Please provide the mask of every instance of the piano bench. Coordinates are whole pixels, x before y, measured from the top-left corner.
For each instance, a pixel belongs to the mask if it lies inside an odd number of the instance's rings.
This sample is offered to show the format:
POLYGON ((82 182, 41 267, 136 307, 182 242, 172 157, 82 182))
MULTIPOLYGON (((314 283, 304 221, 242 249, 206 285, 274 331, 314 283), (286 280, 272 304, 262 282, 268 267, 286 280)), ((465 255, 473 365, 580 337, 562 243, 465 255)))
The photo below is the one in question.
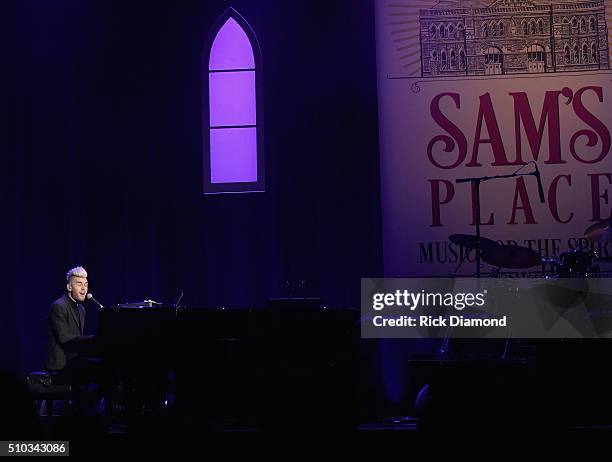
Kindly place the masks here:
POLYGON ((67 384, 61 383, 60 372, 49 372, 40 371, 29 373, 26 378, 28 388, 36 403, 38 410, 40 416, 53 416, 54 401, 69 401, 72 397, 72 393, 71 386, 67 384))

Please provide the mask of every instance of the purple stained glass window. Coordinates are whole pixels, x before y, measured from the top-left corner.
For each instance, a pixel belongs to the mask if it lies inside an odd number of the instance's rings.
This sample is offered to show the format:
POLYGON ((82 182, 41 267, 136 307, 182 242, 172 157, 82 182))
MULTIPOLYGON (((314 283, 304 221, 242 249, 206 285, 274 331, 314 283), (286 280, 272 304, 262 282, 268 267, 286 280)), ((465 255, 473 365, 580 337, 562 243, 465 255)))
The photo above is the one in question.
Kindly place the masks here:
POLYGON ((234 18, 229 17, 217 34, 212 45, 209 62, 209 70, 248 69, 255 69, 254 57, 252 47, 249 39, 242 27, 238 24, 234 18))
POLYGON ((251 127, 247 128, 231 128, 211 131, 211 183, 257 182, 257 158, 251 154, 257 150, 256 141, 256 128, 251 127))
POLYGON ((257 86, 257 68, 254 47, 257 43, 248 25, 235 11, 230 9, 224 16, 211 45, 208 63, 209 158, 205 165, 205 192, 228 192, 261 191, 263 187, 258 135, 257 86))
POLYGON ((211 73, 209 77, 209 85, 210 127, 245 125, 256 125, 256 106, 255 75, 254 71, 243 72, 233 72, 211 73))

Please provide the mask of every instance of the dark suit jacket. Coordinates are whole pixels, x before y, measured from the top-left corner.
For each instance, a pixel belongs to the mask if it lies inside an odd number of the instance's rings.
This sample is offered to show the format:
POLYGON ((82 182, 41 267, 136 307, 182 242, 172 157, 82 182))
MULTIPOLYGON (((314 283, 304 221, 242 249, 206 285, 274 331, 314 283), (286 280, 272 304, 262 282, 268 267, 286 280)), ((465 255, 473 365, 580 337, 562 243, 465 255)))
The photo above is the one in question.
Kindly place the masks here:
POLYGON ((79 347, 83 340, 88 338, 83 336, 85 320, 85 310, 83 306, 70 299, 66 293, 52 304, 48 314, 48 342, 46 366, 47 370, 59 370, 64 369, 67 363, 79 355, 79 347))

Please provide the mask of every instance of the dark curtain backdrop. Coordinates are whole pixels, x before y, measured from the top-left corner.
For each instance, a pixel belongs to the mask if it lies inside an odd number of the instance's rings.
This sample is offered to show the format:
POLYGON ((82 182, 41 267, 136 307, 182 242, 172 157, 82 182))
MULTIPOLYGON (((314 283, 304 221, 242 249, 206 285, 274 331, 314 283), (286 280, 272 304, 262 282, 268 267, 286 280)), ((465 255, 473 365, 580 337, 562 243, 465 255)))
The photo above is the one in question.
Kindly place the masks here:
MULTIPOLYGON (((181 287, 186 305, 197 308, 255 308, 265 306, 267 298, 282 296, 320 296, 329 307, 359 307, 360 277, 382 275, 374 25, 373 1, 262 0, 157 2, 96 0, 23 0, 3 2, 0 22, 4 53, 3 77, 2 194, 4 205, 2 280, 7 284, 1 317, 2 368, 20 373, 42 367, 45 347, 45 315, 50 303, 64 291, 66 269, 83 264, 90 273, 90 290, 106 305, 148 299, 170 301, 181 287), (259 38, 263 57, 264 128, 267 183, 266 193, 202 196, 202 89, 201 55, 210 26, 231 5, 249 21, 259 38)), ((90 328, 95 327, 95 317, 90 310, 90 328)))

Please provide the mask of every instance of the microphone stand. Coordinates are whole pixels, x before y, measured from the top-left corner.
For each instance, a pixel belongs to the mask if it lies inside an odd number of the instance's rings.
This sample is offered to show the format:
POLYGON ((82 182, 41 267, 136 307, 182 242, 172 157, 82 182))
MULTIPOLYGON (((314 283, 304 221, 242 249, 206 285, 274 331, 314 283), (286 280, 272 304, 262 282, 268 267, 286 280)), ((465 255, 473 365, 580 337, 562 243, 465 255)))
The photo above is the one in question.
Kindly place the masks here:
POLYGON ((481 269, 480 244, 481 234, 480 227, 481 221, 480 198, 480 186, 482 182, 498 179, 535 175, 537 172, 525 173, 517 173, 525 166, 523 166, 518 170, 512 174, 476 177, 471 177, 456 179, 455 183, 465 183, 467 182, 474 183, 475 192, 476 226, 476 242, 477 246, 476 261, 476 277, 481 278, 481 269))

